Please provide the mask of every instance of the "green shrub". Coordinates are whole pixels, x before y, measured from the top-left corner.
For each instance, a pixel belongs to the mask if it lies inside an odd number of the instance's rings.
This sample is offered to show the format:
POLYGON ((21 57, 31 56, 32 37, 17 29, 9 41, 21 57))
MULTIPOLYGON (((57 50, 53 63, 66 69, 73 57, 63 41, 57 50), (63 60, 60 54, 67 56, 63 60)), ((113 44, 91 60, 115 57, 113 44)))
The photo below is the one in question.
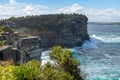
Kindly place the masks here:
POLYGON ((43 80, 73 80, 73 76, 72 76, 68 73, 64 72, 63 70, 59 70, 56 66, 51 64, 49 62, 45 64, 43 68, 43 80))
POLYGON ((0 47, 4 45, 4 42, 0 41, 0 47))
POLYGON ((80 69, 77 67, 81 64, 76 60, 71 58, 72 56, 71 52, 67 49, 62 49, 61 47, 57 46, 55 47, 53 47, 50 53, 50 57, 54 62, 54 64, 52 64, 49 62, 45 63, 47 64, 41 65, 42 64, 38 61, 34 60, 30 61, 27 63, 19 65, 20 66, 8 65, 4 66, 0 66, 0 80, 83 80, 83 77, 81 76, 80 69))
POLYGON ((65 73, 65 72, 61 70, 57 70, 57 68, 55 68, 55 66, 49 63, 49 62, 44 65, 41 65, 41 63, 37 61, 32 60, 34 61, 29 61, 28 63, 20 65, 21 66, 0 66, 0 80, 73 80, 73 75, 72 77, 69 73, 65 73))
POLYGON ((12 33, 13 31, 10 27, 4 26, 0 26, 0 31, 1 33, 5 32, 9 32, 12 33))
POLYGON ((0 67, 0 80, 14 80, 14 77, 12 73, 13 73, 13 68, 14 70, 15 66, 3 66, 5 67, 1 66, 0 67))
POLYGON ((42 80, 41 77, 42 79, 41 74, 41 63, 38 61, 32 60, 34 61, 31 61, 25 64, 23 64, 15 68, 14 67, 13 73, 14 79, 17 80, 42 80))
POLYGON ((54 64, 58 64, 56 65, 60 68, 59 69, 63 70, 63 71, 68 73, 74 77, 74 79, 72 80, 83 80, 83 75, 81 75, 81 71, 80 68, 77 67, 80 65, 79 61, 77 61, 77 60, 72 58, 72 54, 70 50, 66 49, 62 49, 60 46, 56 46, 54 47, 53 47, 50 53, 50 58, 56 63, 54 64))

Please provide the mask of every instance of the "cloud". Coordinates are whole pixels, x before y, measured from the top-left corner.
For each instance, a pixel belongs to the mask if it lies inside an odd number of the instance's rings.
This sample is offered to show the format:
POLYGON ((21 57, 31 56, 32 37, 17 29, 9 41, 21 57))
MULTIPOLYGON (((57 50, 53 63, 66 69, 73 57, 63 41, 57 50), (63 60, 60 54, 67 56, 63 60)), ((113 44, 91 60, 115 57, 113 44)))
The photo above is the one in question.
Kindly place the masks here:
POLYGON ((25 7, 24 11, 33 11, 35 8, 33 6, 29 5, 25 7))
POLYGON ((87 16, 90 22, 95 22, 93 21, 100 22, 110 22, 115 21, 113 22, 120 21, 120 10, 116 9, 98 9, 90 8, 86 8, 76 3, 70 6, 62 7, 55 10, 48 10, 50 9, 46 6, 40 5, 36 5, 23 3, 19 3, 15 0, 9 0, 9 3, 1 4, 0 5, 0 19, 3 19, 13 17, 13 16, 16 17, 31 15, 49 14, 62 13, 76 13, 83 14, 87 16))
POLYGON ((11 0, 8 2, 10 3, 0 4, 0 13, 1 11, 0 15, 0 19, 2 19, 9 18, 14 16, 15 17, 25 16, 30 15, 36 15, 48 13, 47 11, 48 7, 40 5, 35 5, 23 3, 19 3, 15 1, 17 0, 11 0))
POLYGON ((110 22, 114 21, 115 22, 120 21, 120 10, 116 9, 98 9, 88 8, 90 9, 80 6, 80 5, 75 3, 75 4, 72 5, 67 7, 58 9, 56 12, 57 13, 76 13, 83 14, 87 16, 90 22, 110 22))
POLYGON ((87 15, 89 19, 89 21, 105 22, 103 21, 107 22, 113 22, 114 21, 115 22, 120 21, 120 14, 119 16, 120 10, 114 9, 89 9, 87 10, 85 15, 87 15))
POLYGON ((83 8, 83 7, 77 4, 73 4, 73 5, 65 8, 61 8, 56 11, 59 13, 74 13, 82 10, 83 8))
POLYGON ((9 3, 12 4, 16 4, 17 3, 16 0, 10 0, 9 3))
POLYGON ((33 15, 46 14, 47 12, 47 7, 39 5, 30 5, 32 4, 24 6, 24 9, 22 9, 22 12, 26 13, 23 15, 33 15))

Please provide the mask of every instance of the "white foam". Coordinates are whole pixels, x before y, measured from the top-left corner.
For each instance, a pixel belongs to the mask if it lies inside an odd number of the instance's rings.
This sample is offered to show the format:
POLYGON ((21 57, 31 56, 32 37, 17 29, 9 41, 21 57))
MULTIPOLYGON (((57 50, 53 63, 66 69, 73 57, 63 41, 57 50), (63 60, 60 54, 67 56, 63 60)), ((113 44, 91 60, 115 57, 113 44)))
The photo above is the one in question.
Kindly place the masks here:
POLYGON ((99 38, 104 42, 107 43, 120 43, 120 36, 115 36, 109 35, 111 36, 105 36, 107 37, 104 36, 99 38))
POLYGON ((90 37, 90 41, 86 40, 84 44, 83 43, 82 48, 98 48, 97 44, 98 44, 102 42, 107 43, 120 43, 120 36, 112 35, 101 36, 97 36, 94 34, 90 37))
POLYGON ((83 43, 82 48, 98 48, 97 44, 101 43, 102 40, 100 40, 102 39, 93 34, 90 38, 90 40, 86 40, 84 44, 83 43))
POLYGON ((42 52, 42 56, 44 56, 49 55, 47 54, 51 51, 49 50, 44 51, 42 52))
POLYGON ((120 43, 120 36, 112 35, 107 35, 101 36, 97 36, 93 34, 91 37, 92 37, 106 43, 120 43))
POLYGON ((43 65, 48 62, 53 63, 52 59, 51 61, 49 55, 50 50, 46 50, 48 51, 43 51, 41 56, 41 60, 42 64, 43 65))

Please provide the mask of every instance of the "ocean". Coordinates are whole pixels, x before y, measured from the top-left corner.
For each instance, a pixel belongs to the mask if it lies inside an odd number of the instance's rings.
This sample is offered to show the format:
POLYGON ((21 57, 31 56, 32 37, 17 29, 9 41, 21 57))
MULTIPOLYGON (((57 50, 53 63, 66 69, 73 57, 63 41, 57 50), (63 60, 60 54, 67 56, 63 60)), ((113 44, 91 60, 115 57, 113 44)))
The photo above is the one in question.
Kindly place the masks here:
MULTIPOLYGON (((88 24, 88 33, 90 37, 90 41, 85 41, 85 43, 81 46, 83 47, 76 47, 69 49, 72 51, 73 57, 74 58, 78 59, 80 61, 82 70, 87 74, 86 80, 120 80, 120 25, 102 25, 92 24, 88 24)), ((43 52, 42 53, 42 61, 43 65, 46 61, 50 61, 49 59, 48 52, 50 51, 45 51, 43 52)))

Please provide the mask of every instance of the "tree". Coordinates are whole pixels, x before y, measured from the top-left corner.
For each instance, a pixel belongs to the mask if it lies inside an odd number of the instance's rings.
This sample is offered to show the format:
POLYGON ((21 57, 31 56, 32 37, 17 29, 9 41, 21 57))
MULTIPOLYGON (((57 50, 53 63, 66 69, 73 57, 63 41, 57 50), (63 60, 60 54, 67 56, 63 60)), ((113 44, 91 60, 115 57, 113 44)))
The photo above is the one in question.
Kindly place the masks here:
POLYGON ((77 61, 77 60, 72 58, 72 54, 70 50, 66 49, 62 49, 60 46, 56 46, 54 47, 53 47, 50 53, 50 57, 55 63, 55 65, 59 67, 59 69, 63 70, 63 71, 68 73, 74 77, 74 79, 72 80, 83 80, 83 74, 82 76, 80 68, 77 67, 80 65, 79 61, 77 61))
POLYGON ((68 73, 63 71, 64 70, 60 70, 57 66, 53 65, 49 62, 47 62, 43 67, 43 73, 44 77, 43 75, 43 80, 73 80, 73 76, 70 76, 72 75, 68 73))
POLYGON ((28 63, 22 64, 18 66, 10 65, 4 66, 0 66, 0 80, 73 80, 73 76, 72 76, 68 73, 65 72, 61 70, 59 70, 53 65, 49 62, 43 65, 40 65, 42 64, 38 61, 34 60, 30 61, 28 63))

